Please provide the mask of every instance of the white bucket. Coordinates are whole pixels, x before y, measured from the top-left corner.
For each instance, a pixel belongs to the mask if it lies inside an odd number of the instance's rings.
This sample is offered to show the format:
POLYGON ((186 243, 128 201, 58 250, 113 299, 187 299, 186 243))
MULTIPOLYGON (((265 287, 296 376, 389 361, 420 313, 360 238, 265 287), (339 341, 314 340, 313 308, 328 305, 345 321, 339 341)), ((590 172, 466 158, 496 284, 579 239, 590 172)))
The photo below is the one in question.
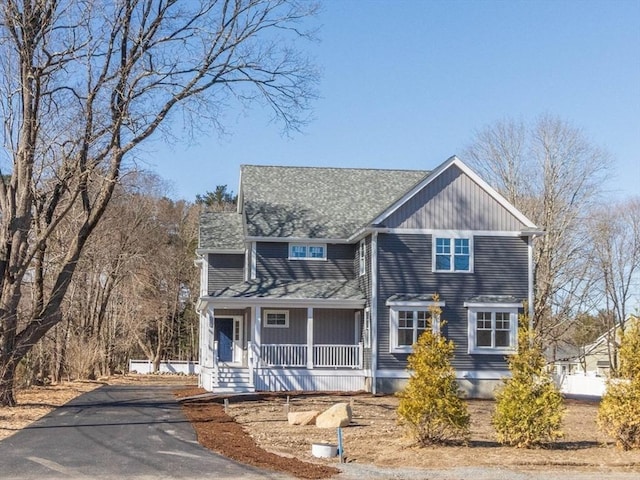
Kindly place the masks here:
POLYGON ((312 455, 316 457, 325 458, 335 457, 337 454, 337 445, 330 444, 324 443, 313 443, 312 446, 312 455))

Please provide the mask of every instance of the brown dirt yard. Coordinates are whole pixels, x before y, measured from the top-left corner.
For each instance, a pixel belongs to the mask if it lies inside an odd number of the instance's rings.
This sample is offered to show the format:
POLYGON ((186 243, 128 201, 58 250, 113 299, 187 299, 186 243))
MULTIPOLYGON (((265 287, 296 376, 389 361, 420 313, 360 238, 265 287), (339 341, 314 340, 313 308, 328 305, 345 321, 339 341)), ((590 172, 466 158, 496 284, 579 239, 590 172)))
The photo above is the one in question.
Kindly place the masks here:
POLYGON ((555 472, 561 478, 571 478, 562 472, 580 472, 603 478, 617 474, 640 475, 640 451, 622 452, 598 431, 595 421, 598 403, 573 400, 566 400, 567 410, 564 423, 565 437, 548 448, 527 450, 501 446, 496 442, 490 420, 495 403, 487 400, 469 400, 468 404, 472 422, 472 434, 468 446, 449 446, 417 448, 396 421, 397 398, 392 396, 290 393, 287 407, 287 394, 269 394, 229 397, 225 413, 224 397, 202 394, 204 390, 185 385, 194 381, 193 377, 132 375, 122 378, 113 378, 97 382, 79 382, 17 391, 20 406, 14 409, 0 408, 0 440, 81 393, 106 383, 173 384, 187 414, 197 433, 199 441, 205 446, 242 462, 290 474, 302 478, 327 478, 337 473, 338 458, 321 459, 311 456, 311 443, 336 443, 336 431, 319 429, 314 426, 290 426, 286 419, 286 411, 323 410, 338 402, 351 402, 353 413, 352 425, 343 429, 345 457, 349 466, 372 465, 393 470, 403 468, 437 469, 501 467, 517 472, 555 472))

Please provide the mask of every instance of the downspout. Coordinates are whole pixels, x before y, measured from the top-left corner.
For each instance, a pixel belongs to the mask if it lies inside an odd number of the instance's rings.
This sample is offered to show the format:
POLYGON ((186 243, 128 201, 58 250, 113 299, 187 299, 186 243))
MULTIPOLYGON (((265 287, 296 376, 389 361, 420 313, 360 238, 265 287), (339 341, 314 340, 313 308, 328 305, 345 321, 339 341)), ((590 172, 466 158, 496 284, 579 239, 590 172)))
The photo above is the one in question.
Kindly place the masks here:
POLYGON ((372 234, 371 249, 371 303, 370 307, 371 327, 371 358, 372 392, 375 396, 377 392, 377 371, 378 341, 378 327, 377 304, 377 299, 378 295, 377 290, 377 277, 378 273, 377 256, 377 250, 378 232, 374 231, 372 234))
POLYGON ((528 296, 527 300, 528 304, 529 328, 531 332, 533 331, 534 319, 534 271, 533 248, 533 239, 536 237, 533 235, 529 235, 527 244, 528 256, 528 296))

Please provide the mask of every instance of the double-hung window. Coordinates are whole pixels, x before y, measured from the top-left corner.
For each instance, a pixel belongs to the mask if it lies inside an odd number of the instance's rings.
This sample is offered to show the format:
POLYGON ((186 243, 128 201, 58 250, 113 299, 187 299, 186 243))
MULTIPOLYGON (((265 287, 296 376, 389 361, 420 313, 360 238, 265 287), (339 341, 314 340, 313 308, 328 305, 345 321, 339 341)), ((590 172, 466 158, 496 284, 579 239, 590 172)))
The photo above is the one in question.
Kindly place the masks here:
POLYGON ((413 345, 424 331, 429 329, 435 332, 439 332, 439 316, 433 316, 431 312, 431 306, 443 306, 445 302, 422 302, 418 303, 412 302, 407 303, 397 302, 387 302, 390 308, 389 312, 390 324, 390 351, 397 353, 411 353, 413 350, 413 345))
POLYGON ((365 275, 366 271, 366 246, 365 241, 364 239, 360 241, 359 246, 359 274, 360 276, 365 275))
POLYGON ((313 244, 293 243, 289 243, 289 259, 294 260, 326 260, 326 244, 313 244))
POLYGON ((468 310, 468 353, 479 354, 514 353, 517 349, 518 308, 522 306, 518 304, 509 305, 501 304, 472 305, 467 304, 468 310))
POLYGON ((434 272, 473 272, 473 253, 472 237, 435 236, 433 244, 434 246, 433 257, 434 272))

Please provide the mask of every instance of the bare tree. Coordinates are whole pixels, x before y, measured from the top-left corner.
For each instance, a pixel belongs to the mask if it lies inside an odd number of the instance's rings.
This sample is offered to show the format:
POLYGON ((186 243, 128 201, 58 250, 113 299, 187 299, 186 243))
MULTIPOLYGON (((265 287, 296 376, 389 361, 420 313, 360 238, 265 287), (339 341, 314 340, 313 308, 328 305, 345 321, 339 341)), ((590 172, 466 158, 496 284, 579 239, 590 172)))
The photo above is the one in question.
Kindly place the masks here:
POLYGON ((589 220, 589 226, 592 233, 592 267, 605 300, 606 310, 611 321, 608 331, 610 363, 613 375, 617 373, 618 365, 617 349, 619 345, 620 335, 624 333, 626 320, 633 300, 640 303, 640 198, 633 198, 598 209, 589 220))
POLYGON ((64 0, 5 0, 0 6, 0 107, 3 119, 3 147, 0 162, 0 216, 0 405, 15 405, 13 386, 17 364, 46 333, 62 320, 61 307, 87 240, 101 219, 120 177, 131 163, 136 147, 155 134, 171 135, 170 121, 179 111, 184 119, 223 128, 223 113, 233 99, 244 103, 261 102, 269 106, 288 131, 303 126, 317 79, 315 69, 296 51, 295 40, 309 36, 304 21, 316 11, 312 3, 294 0, 64 0), (64 235, 65 253, 51 268, 49 247, 62 220, 74 214, 77 229, 64 235), (25 276, 33 276, 33 303, 26 316, 19 310, 25 276), (45 273, 52 281, 44 282, 45 273))
POLYGON ((511 120, 500 122, 477 133, 471 145, 466 149, 465 156, 489 183, 495 186, 518 208, 544 231, 545 235, 535 240, 534 248, 535 278, 534 323, 537 331, 549 342, 556 341, 568 328, 578 312, 590 309, 596 305, 597 299, 592 297, 594 280, 590 275, 590 266, 586 253, 590 247, 591 236, 585 224, 589 213, 599 199, 603 183, 606 178, 609 158, 606 152, 591 143, 581 130, 556 117, 546 115, 539 118, 531 125, 511 120))

